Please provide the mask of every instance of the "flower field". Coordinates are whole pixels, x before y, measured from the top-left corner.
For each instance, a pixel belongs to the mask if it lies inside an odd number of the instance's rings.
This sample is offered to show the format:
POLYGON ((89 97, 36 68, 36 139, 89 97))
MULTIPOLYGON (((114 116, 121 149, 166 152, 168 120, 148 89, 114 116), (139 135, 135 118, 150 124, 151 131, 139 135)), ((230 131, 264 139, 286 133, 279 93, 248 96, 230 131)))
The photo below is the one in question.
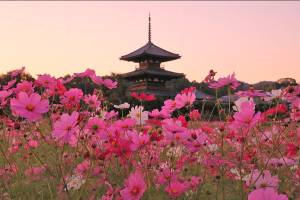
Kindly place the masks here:
POLYGON ((300 145, 300 85, 295 85, 277 90, 263 91, 252 89, 235 92, 239 84, 234 74, 216 80, 206 78, 209 87, 217 91, 222 88, 227 88, 229 97, 233 95, 240 97, 235 101, 222 104, 217 97, 214 104, 221 120, 213 121, 201 115, 202 110, 194 108, 196 88, 190 87, 182 90, 173 98, 165 100, 162 107, 147 111, 144 104, 154 102, 158 99, 154 95, 143 93, 131 93, 131 98, 138 102, 134 105, 126 102, 116 105, 109 102, 102 90, 106 90, 112 93, 119 86, 116 81, 98 76, 94 70, 88 69, 81 73, 75 73, 67 78, 55 78, 47 74, 38 75, 36 79, 26 79, 23 68, 6 73, 6 81, 0 87, 0 199, 50 199, 127 200, 159 200, 170 199, 193 200, 300 200, 300 169, 299 165, 300 145), (100 87, 89 93, 81 88, 68 85, 74 79, 87 79, 100 87), (258 110, 256 102, 263 102, 269 107, 265 110, 258 110))

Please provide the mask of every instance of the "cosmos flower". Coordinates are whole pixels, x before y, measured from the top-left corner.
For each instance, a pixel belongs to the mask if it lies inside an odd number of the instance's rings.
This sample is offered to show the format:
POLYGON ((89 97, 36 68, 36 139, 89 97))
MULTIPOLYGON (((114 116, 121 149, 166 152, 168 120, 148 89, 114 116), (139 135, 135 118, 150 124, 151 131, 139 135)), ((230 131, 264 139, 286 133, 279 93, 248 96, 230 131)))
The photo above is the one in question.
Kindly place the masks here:
POLYGON ((79 130, 79 127, 77 126, 77 122, 79 115, 79 113, 77 112, 72 112, 72 114, 70 115, 66 113, 62 114, 59 120, 55 122, 53 127, 52 135, 55 139, 56 140, 60 142, 69 144, 72 146, 74 146, 77 142, 77 134, 79 130))
POLYGON ((9 72, 7 73, 11 75, 12 78, 13 76, 13 78, 24 73, 25 69, 24 65, 21 69, 17 69, 9 72))
POLYGON ((1 106, 5 106, 7 103, 8 98, 12 93, 12 91, 10 90, 6 91, 8 90, 4 90, 0 91, 0 104, 1 106))
POLYGON ((116 81, 114 81, 110 79, 103 79, 102 82, 103 85, 109 89, 113 89, 118 87, 117 86, 118 82, 116 81))
POLYGON ((255 169, 249 176, 250 176, 250 179, 247 180, 246 183, 249 187, 251 184, 255 184, 256 189, 257 188, 261 188, 272 187, 277 188, 279 184, 279 179, 277 175, 276 176, 272 176, 270 172, 271 171, 265 170, 261 173, 259 170, 255 169))
POLYGON ((139 147, 148 143, 150 138, 148 134, 143 134, 139 135, 139 134, 133 131, 129 131, 131 132, 128 132, 128 135, 131 139, 130 149, 133 151, 139 150, 138 149, 139 147))
POLYGON ((156 97, 152 94, 143 93, 143 92, 139 94, 135 92, 132 92, 130 95, 134 98, 140 101, 152 101, 156 100, 156 97))
POLYGON ((97 96, 96 95, 92 95, 88 94, 89 95, 85 95, 84 98, 84 102, 90 106, 88 107, 94 108, 98 108, 100 106, 101 102, 99 101, 97 96))
POLYGON ((83 96, 83 93, 81 89, 76 88, 72 88, 70 89, 63 94, 65 95, 61 97, 61 102, 64 104, 68 104, 72 105, 77 104, 79 103, 83 96))
POLYGON ((147 187, 143 177, 141 173, 139 172, 134 172, 136 173, 132 173, 125 182, 125 188, 120 191, 121 197, 125 200, 137 200, 141 199, 147 187))
MULTIPOLYGON (((66 178, 66 186, 68 190, 78 190, 86 181, 83 177, 83 175, 79 174, 75 174, 71 176, 66 178)), ((67 189, 65 188, 64 188, 65 190, 67 189)))
POLYGON ((196 94, 195 96, 196 88, 194 87, 189 87, 184 89, 181 92, 175 96, 175 107, 178 109, 182 108, 187 105, 190 106, 193 104, 196 99, 196 94))
POLYGON ((252 102, 242 102, 240 108, 239 112, 236 112, 233 117, 234 119, 233 125, 235 125, 235 127, 247 126, 252 127, 260 120, 261 112, 255 113, 255 104, 252 102))
POLYGON ((273 188, 262 188, 252 191, 248 196, 248 200, 288 200, 288 197, 286 195, 282 194, 278 194, 276 190, 273 188))
POLYGON ((173 180, 175 181, 171 181, 169 185, 166 187, 165 191, 173 198, 179 197, 182 194, 186 191, 187 187, 188 186, 183 183, 177 180, 173 180))
POLYGON ((233 106, 233 110, 236 111, 240 111, 241 107, 241 104, 244 102, 253 102, 253 99, 248 97, 241 97, 235 101, 234 102, 235 106, 233 106))
POLYGON ((14 115, 26 118, 30 121, 36 121, 42 118, 42 114, 48 112, 49 108, 49 101, 45 99, 42 100, 40 95, 35 93, 34 93, 29 96, 28 95, 28 94, 24 92, 20 92, 17 96, 17 98, 15 98, 11 99, 10 103, 10 107, 14 115))
POLYGON ((89 133, 98 135, 101 139, 107 139, 107 134, 105 132, 106 123, 101 119, 96 117, 93 117, 89 119, 87 123, 85 128, 89 133))
POLYGON ((118 105, 114 105, 115 108, 120 109, 128 109, 130 106, 130 104, 126 102, 118 105))
POLYGON ((187 129, 184 127, 183 126, 181 121, 179 120, 175 120, 171 118, 172 119, 167 119, 163 120, 163 124, 162 129, 163 127, 163 132, 166 142, 169 143, 173 141, 178 141, 180 142, 188 137, 187 129))
POLYGON ((129 113, 129 116, 133 119, 135 119, 137 123, 141 125, 145 124, 145 123, 148 119, 148 111, 144 111, 143 112, 144 108, 143 106, 134 106, 136 107, 132 107, 129 113))
POLYGON ((28 94, 29 95, 33 93, 34 91, 33 83, 28 81, 24 81, 22 82, 17 84, 16 89, 15 87, 14 91, 17 95, 19 92, 24 92, 28 94))
POLYGON ((88 68, 83 72, 79 73, 74 73, 74 77, 78 77, 82 78, 87 77, 92 77, 96 75, 95 70, 88 68))
POLYGON ((12 88, 17 81, 18 80, 14 79, 10 81, 9 82, 1 88, 4 90, 8 90, 12 88))
POLYGON ((94 75, 90 77, 92 81, 96 84, 101 85, 103 85, 109 89, 111 89, 116 88, 118 83, 115 81, 110 80, 112 79, 103 79, 103 78, 99 76, 94 75))
POLYGON ((38 75, 38 77, 36 81, 35 80, 35 84, 38 86, 41 86, 45 88, 54 87, 52 86, 56 84, 56 79, 48 74, 44 74, 42 75, 38 75))
POLYGON ((219 78, 218 80, 214 82, 210 82, 209 85, 210 88, 217 89, 227 86, 228 86, 233 89, 235 90, 240 84, 235 77, 235 73, 234 73, 230 75, 229 75, 226 77, 219 78))

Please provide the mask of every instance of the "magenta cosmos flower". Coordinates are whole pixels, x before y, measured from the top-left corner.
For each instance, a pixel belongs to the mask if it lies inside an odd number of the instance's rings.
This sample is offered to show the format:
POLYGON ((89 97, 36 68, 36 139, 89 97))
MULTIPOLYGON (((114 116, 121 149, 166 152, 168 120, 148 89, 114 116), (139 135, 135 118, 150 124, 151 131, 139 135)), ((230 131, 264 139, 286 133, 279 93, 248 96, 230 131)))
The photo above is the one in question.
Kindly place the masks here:
POLYGON ((125 200, 137 200, 141 199, 146 189, 146 184, 141 173, 137 172, 135 172, 129 176, 125 183, 125 187, 124 189, 120 191, 121 197, 125 200))
POLYGON ((55 140, 59 141, 63 143, 67 143, 73 146, 77 143, 77 133, 79 132, 79 128, 77 125, 77 120, 79 116, 79 113, 77 112, 72 112, 72 114, 70 115, 66 113, 62 114, 59 120, 54 123, 54 130, 52 131, 52 135, 55 139, 55 140))
POLYGON ((287 196, 282 194, 278 194, 276 190, 272 188, 266 188, 264 189, 257 189, 251 192, 248 196, 248 200, 288 200, 288 198, 287 196))
POLYGON ((40 95, 35 93, 34 93, 29 96, 28 95, 28 94, 24 92, 20 92, 17 96, 17 98, 15 98, 11 99, 10 103, 10 107, 14 115, 26 118, 30 121, 36 121, 40 119, 41 119, 43 113, 44 113, 48 112, 49 108, 49 101, 45 99, 43 100, 42 100, 40 95))
POLYGON ((61 97, 61 102, 64 104, 72 104, 70 105, 78 104, 82 98, 83 97, 83 93, 81 89, 76 88, 72 88, 70 89, 63 94, 65 95, 61 97))
POLYGON ((181 195, 186 191, 187 187, 188 186, 183 183, 177 180, 173 180, 175 181, 171 181, 170 184, 166 187, 165 191, 173 198, 179 197, 181 195))
POLYGON ((234 124, 236 128, 243 126, 247 126, 252 127, 259 121, 261 117, 261 112, 255 113, 255 106, 254 102, 248 101, 246 101, 241 104, 239 112, 236 112, 233 117, 235 121, 233 122, 233 126, 234 124))
POLYGON ((216 82, 211 82, 209 85, 210 88, 216 89, 221 88, 227 86, 232 87, 230 88, 235 89, 241 84, 238 81, 235 77, 235 73, 234 73, 230 75, 229 75, 226 77, 219 78, 216 82))
POLYGON ((105 130, 106 126, 106 124, 103 120, 96 117, 92 117, 94 118, 90 118, 87 123, 85 128, 87 132, 91 134, 95 134, 99 136, 101 140, 102 139, 108 139, 108 135, 105 130))

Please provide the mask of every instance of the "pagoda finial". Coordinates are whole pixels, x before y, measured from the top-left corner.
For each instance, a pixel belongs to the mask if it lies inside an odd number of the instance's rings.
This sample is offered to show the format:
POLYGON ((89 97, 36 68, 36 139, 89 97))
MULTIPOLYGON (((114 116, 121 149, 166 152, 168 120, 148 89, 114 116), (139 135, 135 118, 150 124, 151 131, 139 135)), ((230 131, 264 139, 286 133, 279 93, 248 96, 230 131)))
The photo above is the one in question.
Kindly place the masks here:
POLYGON ((148 22, 149 20, 148 25, 148 42, 151 43, 151 20, 150 11, 149 13, 148 22))

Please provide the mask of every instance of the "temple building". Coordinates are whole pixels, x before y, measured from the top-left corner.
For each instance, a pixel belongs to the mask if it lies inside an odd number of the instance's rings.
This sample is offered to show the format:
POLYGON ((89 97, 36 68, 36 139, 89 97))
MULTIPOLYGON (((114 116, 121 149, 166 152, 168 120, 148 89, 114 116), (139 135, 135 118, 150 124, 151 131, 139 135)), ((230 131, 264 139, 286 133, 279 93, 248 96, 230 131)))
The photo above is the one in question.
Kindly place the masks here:
POLYGON ((151 40, 151 19, 149 14, 148 39, 148 41, 145 45, 138 49, 126 55, 120 57, 120 60, 131 61, 139 64, 139 67, 132 71, 121 75, 123 78, 131 82, 129 89, 130 92, 142 92, 149 93, 153 94, 157 96, 174 96, 175 92, 170 88, 167 87, 165 83, 170 80, 179 78, 183 78, 185 75, 182 73, 178 73, 166 70, 162 66, 161 68, 161 63, 178 59, 181 57, 179 54, 173 53, 159 47, 154 44, 151 40))

